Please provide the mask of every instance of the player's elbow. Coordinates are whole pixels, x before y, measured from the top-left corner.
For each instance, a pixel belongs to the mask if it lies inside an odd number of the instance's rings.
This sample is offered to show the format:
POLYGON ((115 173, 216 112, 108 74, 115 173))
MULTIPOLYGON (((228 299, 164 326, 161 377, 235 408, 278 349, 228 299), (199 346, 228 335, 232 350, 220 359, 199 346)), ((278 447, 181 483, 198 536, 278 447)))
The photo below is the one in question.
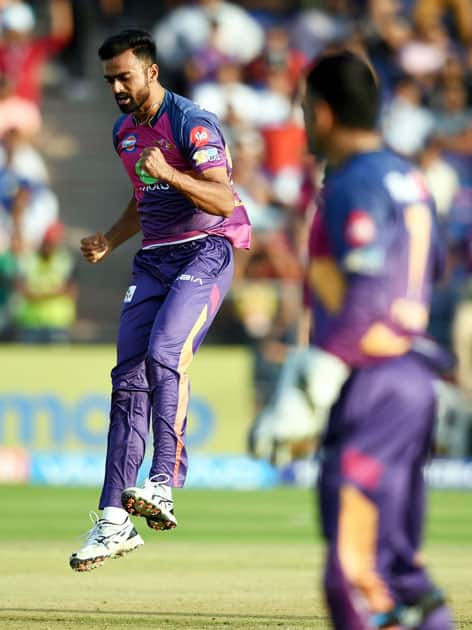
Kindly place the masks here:
POLYGON ((232 214, 234 210, 234 199, 232 202, 231 200, 231 204, 227 204, 222 210, 221 215, 225 218, 229 218, 232 214))

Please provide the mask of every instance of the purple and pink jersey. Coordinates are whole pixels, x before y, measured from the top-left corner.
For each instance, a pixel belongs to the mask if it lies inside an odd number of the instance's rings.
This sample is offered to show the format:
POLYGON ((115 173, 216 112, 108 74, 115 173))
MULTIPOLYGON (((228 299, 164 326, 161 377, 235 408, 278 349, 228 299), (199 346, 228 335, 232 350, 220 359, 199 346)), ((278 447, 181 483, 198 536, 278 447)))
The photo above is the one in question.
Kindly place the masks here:
POLYGON ((433 204, 421 176, 412 165, 389 150, 356 155, 341 167, 328 174, 323 192, 322 204, 315 216, 310 235, 311 283, 320 289, 313 291, 311 299, 315 322, 311 342, 339 357, 353 367, 362 367, 393 356, 401 356, 410 350, 415 339, 423 336, 428 322, 429 304, 433 282, 440 272, 443 254, 433 204), (325 298, 333 296, 334 286, 342 296, 337 309, 325 298))
POLYGON ((148 125, 137 125, 132 114, 121 116, 115 124, 113 132, 114 145, 132 182, 140 216, 143 235, 143 248, 195 239, 207 235, 225 236, 236 248, 250 248, 250 223, 245 209, 238 195, 234 191, 234 211, 229 218, 212 215, 197 208, 185 195, 173 188, 169 183, 153 178, 140 168, 139 159, 144 148, 158 146, 168 163, 179 171, 198 174, 210 168, 225 167, 231 182, 231 157, 215 115, 202 109, 192 101, 166 90, 163 102, 158 112, 148 125))

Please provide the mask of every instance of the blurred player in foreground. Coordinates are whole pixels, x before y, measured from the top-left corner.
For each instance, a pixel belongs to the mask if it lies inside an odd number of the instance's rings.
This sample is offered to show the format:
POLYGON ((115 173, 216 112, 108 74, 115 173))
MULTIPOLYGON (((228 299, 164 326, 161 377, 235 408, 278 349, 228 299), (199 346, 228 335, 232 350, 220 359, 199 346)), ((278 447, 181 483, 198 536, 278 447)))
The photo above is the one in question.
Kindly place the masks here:
POLYGON ((324 586, 331 617, 337 630, 397 629, 448 630, 453 626, 442 594, 431 581, 418 555, 422 534, 424 507, 423 467, 431 444, 436 403, 432 384, 445 359, 440 349, 424 337, 432 283, 440 272, 442 255, 430 195, 414 166, 385 148, 376 128, 379 103, 379 88, 367 62, 348 52, 322 57, 307 75, 304 103, 305 121, 312 152, 327 159, 327 170, 321 206, 314 218, 310 238, 309 278, 315 323, 311 341, 314 352, 309 380, 322 389, 325 360, 339 363, 340 392, 331 411, 322 443, 319 493, 323 530, 328 542, 324 586))
POLYGON ((122 243, 142 230, 142 247, 135 257, 131 283, 125 295, 118 338, 117 363, 112 372, 112 396, 105 478, 99 506, 104 512, 89 533, 85 545, 70 557, 70 566, 76 571, 90 571, 108 558, 120 556, 144 543, 127 515, 143 516, 152 529, 161 530, 177 527, 171 488, 183 486, 187 470, 187 457, 184 441, 189 391, 187 368, 210 326, 231 283, 233 271, 233 247, 249 248, 250 227, 246 212, 231 184, 231 160, 217 119, 190 101, 167 90, 159 83, 155 44, 150 35, 143 31, 127 30, 107 39, 99 50, 106 80, 123 115, 115 123, 112 140, 134 187, 133 195, 122 215, 106 234, 98 233, 82 239, 81 250, 86 259, 92 263, 101 261, 122 243), (136 487, 138 471, 143 460, 151 416, 154 441, 152 465, 144 487, 136 487))

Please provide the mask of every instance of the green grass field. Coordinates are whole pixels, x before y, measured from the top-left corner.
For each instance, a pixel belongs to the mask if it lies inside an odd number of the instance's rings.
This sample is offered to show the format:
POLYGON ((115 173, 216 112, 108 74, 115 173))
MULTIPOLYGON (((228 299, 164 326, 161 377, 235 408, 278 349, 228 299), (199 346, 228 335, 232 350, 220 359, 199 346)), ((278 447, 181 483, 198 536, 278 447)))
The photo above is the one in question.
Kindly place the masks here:
MULTIPOLYGON (((0 486, 0 626, 1 630, 125 629, 204 629, 208 628, 293 630, 300 628, 326 630, 330 627, 321 600, 319 585, 322 556, 322 543, 313 518, 315 508, 310 491, 289 488, 256 492, 176 491, 180 527, 175 531, 158 533, 147 529, 144 521, 136 521, 147 544, 124 559, 109 562, 89 574, 76 574, 68 567, 68 555, 82 544, 79 534, 91 527, 86 514, 96 503, 98 491, 93 489, 0 486)), ((472 628, 472 493, 436 492, 431 495, 430 515, 425 555, 438 582, 448 591, 459 629, 472 628)))

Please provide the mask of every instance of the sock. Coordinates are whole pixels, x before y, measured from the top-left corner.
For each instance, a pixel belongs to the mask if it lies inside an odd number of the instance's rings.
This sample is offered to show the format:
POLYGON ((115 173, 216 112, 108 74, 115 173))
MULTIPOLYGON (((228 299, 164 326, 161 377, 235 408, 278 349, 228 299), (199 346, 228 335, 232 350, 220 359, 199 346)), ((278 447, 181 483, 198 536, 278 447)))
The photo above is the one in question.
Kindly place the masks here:
POLYGON ((102 518, 114 524, 123 524, 128 517, 128 513, 122 508, 114 507, 104 507, 102 513, 102 518))

